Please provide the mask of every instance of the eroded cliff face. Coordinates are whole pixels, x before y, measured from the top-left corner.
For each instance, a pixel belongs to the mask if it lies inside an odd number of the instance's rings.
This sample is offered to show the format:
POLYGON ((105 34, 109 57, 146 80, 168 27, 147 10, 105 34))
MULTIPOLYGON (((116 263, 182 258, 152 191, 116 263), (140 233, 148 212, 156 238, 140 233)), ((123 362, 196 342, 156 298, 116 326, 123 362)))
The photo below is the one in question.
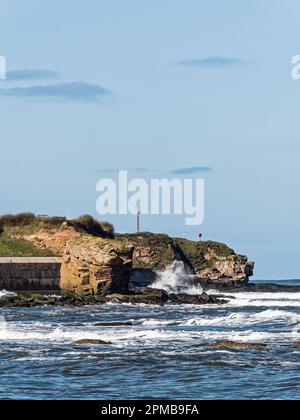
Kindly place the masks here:
POLYGON ((202 284, 234 287, 247 284, 254 271, 254 262, 249 262, 246 256, 238 255, 231 249, 224 244, 209 241, 205 242, 200 241, 198 242, 189 241, 184 239, 175 239, 176 243, 180 245, 188 259, 189 259, 195 270, 197 280, 202 284))
POLYGON ((119 240, 134 247, 133 260, 133 270, 131 278, 131 282, 133 286, 140 286, 144 287, 152 283, 156 280, 156 273, 169 267, 176 261, 183 261, 186 271, 190 274, 195 274, 195 280, 204 285, 208 284, 220 286, 225 285, 234 287, 241 284, 246 284, 253 273, 254 263, 248 261, 247 257, 235 254, 235 252, 224 244, 211 241, 199 241, 197 242, 179 238, 172 238, 166 235, 147 233, 142 233, 138 234, 132 234, 116 235, 119 240))
POLYGON ((127 293, 128 289, 132 266, 133 247, 124 244, 117 241, 88 236, 82 236, 67 242, 63 255, 62 261, 60 286, 63 291, 78 295, 95 295, 104 296, 110 293, 127 293))
POLYGON ((188 272, 195 273, 192 265, 179 245, 171 238, 168 235, 145 232, 146 233, 130 234, 119 234, 115 237, 120 241, 134 247, 133 258, 133 268, 130 282, 133 287, 146 287, 153 283, 157 278, 157 272, 165 269, 172 265, 176 261, 182 261, 184 264, 188 272))
POLYGON ((209 265, 209 267, 197 271, 196 274, 200 282, 205 283, 209 283, 222 284, 230 286, 236 286, 240 284, 248 283, 249 279, 253 274, 254 267, 254 263, 248 261, 247 257, 239 255, 234 255, 225 257, 221 257, 212 252, 205 255, 205 257, 209 265))

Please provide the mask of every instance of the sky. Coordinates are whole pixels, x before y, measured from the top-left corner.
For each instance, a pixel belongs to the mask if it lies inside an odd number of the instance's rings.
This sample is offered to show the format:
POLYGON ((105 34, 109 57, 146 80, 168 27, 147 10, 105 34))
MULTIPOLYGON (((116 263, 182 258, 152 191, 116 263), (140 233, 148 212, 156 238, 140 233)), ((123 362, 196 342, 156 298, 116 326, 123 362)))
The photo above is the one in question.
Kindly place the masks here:
MULTIPOLYGON (((300 236, 299 152, 300 144, 298 125, 299 119, 300 82, 291 78, 291 58, 300 52, 300 3, 296 0, 226 0, 126 0, 79 0, 75 1, 2 0, 0 10, 0 52, 7 60, 7 79, 0 82, 0 141, 1 153, 0 176, 0 214, 30 211, 40 214, 75 216, 88 213, 96 217, 97 181, 104 177, 113 177, 119 169, 128 170, 131 177, 156 178, 168 176, 200 177, 205 179, 205 221, 201 227, 186 227, 181 216, 141 216, 142 229, 195 239, 201 231, 204 238, 224 242, 256 263, 255 277, 263 279, 300 278, 299 250, 300 236)), ((106 216, 118 231, 134 231, 136 222, 133 216, 106 216)))

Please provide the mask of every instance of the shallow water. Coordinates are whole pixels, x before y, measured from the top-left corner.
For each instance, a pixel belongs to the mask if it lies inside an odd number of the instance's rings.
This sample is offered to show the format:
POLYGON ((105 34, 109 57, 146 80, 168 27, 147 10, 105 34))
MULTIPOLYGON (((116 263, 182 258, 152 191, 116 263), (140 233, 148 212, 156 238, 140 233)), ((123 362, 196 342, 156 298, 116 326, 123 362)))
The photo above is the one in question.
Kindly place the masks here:
POLYGON ((298 399, 300 395, 300 350, 287 345, 300 339, 300 293, 236 293, 234 299, 224 306, 198 306, 180 305, 154 306, 107 304, 103 306, 78 308, 18 308, 1 310, 2 320, 0 324, 0 399, 7 399, 213 399, 298 399), (207 344, 223 339, 244 342, 257 342, 269 344, 269 351, 249 350, 233 350, 210 348, 207 344), (73 340, 86 339, 100 339, 111 342, 110 346, 80 346, 72 344, 73 340), (132 321, 134 326, 112 327, 95 327, 96 322, 116 322, 132 321))

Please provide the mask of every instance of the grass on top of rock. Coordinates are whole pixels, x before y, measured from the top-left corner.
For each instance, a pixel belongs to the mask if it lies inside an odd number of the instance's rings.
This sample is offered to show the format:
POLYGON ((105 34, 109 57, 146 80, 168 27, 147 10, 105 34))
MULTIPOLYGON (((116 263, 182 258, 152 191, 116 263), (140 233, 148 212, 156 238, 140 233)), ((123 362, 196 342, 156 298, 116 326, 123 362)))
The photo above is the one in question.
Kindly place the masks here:
POLYGON ((4 231, 9 233, 12 236, 16 236, 29 235, 33 234, 40 229, 51 230, 59 229, 64 225, 71 227, 82 233, 86 233, 95 236, 113 239, 114 237, 114 228, 110 223, 98 221, 89 215, 85 215, 73 220, 68 220, 64 217, 59 217, 37 216, 32 213, 21 213, 14 215, 6 215, 0 216, 0 234, 4 231))
POLYGON ((82 234, 108 239, 114 239, 114 230, 113 226, 105 222, 99 222, 91 216, 86 215, 74 220, 68 220, 64 217, 59 217, 37 216, 32 213, 22 213, 14 215, 6 215, 0 216, 0 256, 5 257, 46 257, 54 256, 53 251, 46 249, 28 238, 34 236, 38 231, 43 230, 49 232, 50 234, 58 232, 67 228, 72 228, 82 234))
POLYGON ((37 249, 34 245, 29 242, 22 239, 13 239, 9 237, 5 232, 0 235, 0 256, 3 257, 51 257, 55 255, 49 250, 43 250, 37 249))
POLYGON ((50 217, 36 216, 32 213, 22 213, 14 215, 6 215, 0 216, 0 233, 4 231, 8 233, 13 236, 24 235, 29 235, 35 232, 40 229, 50 229, 59 228, 65 221, 66 223, 66 218, 62 217, 50 217))
POLYGON ((174 238, 175 243, 177 243, 181 248, 193 266, 197 270, 202 269, 208 267, 213 264, 213 259, 209 261, 205 259, 205 255, 210 251, 212 251, 219 257, 228 257, 235 254, 235 252, 225 244, 212 241, 193 241, 181 238, 174 238))

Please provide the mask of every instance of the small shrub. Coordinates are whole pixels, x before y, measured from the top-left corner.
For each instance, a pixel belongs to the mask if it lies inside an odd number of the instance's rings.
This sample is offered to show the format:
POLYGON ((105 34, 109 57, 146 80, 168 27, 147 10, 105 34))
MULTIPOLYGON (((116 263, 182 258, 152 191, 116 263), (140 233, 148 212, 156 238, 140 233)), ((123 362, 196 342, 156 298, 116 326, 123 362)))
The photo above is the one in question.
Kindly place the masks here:
POLYGON ((113 227, 113 225, 107 222, 99 222, 101 226, 104 231, 108 236, 109 238, 114 239, 115 235, 114 225, 113 227))
POLYGON ((82 231, 91 235, 100 237, 105 238, 109 238, 113 239, 113 228, 110 224, 110 226, 109 230, 105 223, 104 227, 102 224, 89 215, 83 215, 77 219, 70 221, 68 223, 76 229, 82 231), (106 227, 108 230, 105 230, 106 227))
POLYGON ((8 227, 22 226, 26 226, 29 225, 35 221, 36 217, 34 214, 30 213, 19 213, 21 214, 13 215, 4 215, 0 217, 0 224, 3 228, 8 227))

